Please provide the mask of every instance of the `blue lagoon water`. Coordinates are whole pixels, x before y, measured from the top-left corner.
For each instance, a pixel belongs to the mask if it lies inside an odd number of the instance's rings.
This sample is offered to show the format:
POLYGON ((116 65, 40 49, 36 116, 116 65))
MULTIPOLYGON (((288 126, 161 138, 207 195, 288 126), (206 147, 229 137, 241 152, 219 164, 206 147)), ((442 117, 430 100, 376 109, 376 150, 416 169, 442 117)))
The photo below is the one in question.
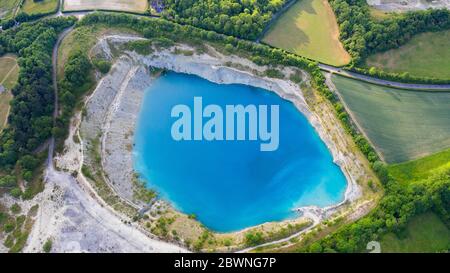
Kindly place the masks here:
POLYGON ((333 163, 331 154, 314 129, 293 104, 266 90, 238 84, 216 84, 192 75, 169 72, 157 80, 146 92, 135 133, 134 160, 135 169, 147 183, 148 187, 156 190, 160 196, 184 213, 196 215, 198 220, 211 229, 220 232, 230 232, 267 222, 287 219, 296 216, 292 209, 303 206, 314 205, 322 207, 338 203, 343 200, 346 187, 346 179, 339 167, 333 163), (183 104, 193 107, 194 96, 203 98, 203 105, 213 104, 222 105, 224 110, 226 105, 279 105, 280 126, 278 150, 271 152, 261 152, 259 141, 176 141, 172 139, 171 128, 175 118, 170 117, 173 105, 183 104))

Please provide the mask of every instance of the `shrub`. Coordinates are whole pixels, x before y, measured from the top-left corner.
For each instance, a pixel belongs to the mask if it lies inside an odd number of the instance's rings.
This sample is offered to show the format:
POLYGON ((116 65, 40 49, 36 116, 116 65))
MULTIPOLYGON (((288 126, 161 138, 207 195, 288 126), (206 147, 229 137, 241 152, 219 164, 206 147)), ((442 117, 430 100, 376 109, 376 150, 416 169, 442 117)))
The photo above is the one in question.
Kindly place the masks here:
POLYGON ((43 246, 43 250, 45 253, 49 253, 52 249, 52 240, 50 239, 48 239, 43 246))

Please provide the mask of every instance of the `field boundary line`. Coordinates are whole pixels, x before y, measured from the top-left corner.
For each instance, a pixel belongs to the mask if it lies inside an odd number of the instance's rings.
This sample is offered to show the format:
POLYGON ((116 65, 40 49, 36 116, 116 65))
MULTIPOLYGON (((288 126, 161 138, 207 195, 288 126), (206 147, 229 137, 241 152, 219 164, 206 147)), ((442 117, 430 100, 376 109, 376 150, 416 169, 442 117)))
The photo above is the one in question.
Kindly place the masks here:
POLYGON ((267 24, 261 33, 255 41, 256 43, 260 43, 260 42, 264 37, 270 29, 275 21, 276 21, 291 7, 297 2, 299 1, 297 0, 291 0, 291 1, 287 3, 277 12, 273 15, 271 19, 267 24))
POLYGON ((326 83, 330 90, 337 95, 339 100, 342 104, 346 110, 346 111, 349 115, 352 123, 356 126, 356 130, 361 134, 364 136, 364 137, 370 144, 374 149, 376 153, 380 158, 383 162, 387 163, 387 162, 382 152, 373 142, 369 137, 364 129, 359 123, 356 118, 353 112, 347 104, 332 80, 333 74, 334 73, 328 72, 326 76, 325 75, 326 81, 326 83))
POLYGON ((376 85, 410 92, 418 92, 441 93, 450 93, 450 84, 427 84, 405 83, 381 79, 379 78, 366 75, 351 71, 344 68, 336 67, 327 64, 319 63, 319 68, 323 71, 327 72, 341 76, 351 79, 376 85))
POLYGON ((8 79, 13 70, 16 70, 14 69, 18 66, 17 61, 16 63, 9 71, 5 76, 0 83, 0 84, 4 85, 2 84, 4 83, 6 79, 8 79))

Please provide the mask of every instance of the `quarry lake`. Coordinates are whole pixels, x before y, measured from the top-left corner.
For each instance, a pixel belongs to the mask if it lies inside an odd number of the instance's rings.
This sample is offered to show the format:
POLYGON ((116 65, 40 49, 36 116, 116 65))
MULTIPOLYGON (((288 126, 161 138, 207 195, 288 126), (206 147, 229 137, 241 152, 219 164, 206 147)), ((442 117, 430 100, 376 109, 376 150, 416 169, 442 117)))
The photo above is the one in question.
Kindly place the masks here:
MULTIPOLYGON (((339 203, 343 200, 347 184, 346 179, 340 168, 333 161, 332 155, 303 114, 290 102, 267 90, 239 84, 216 84, 196 76, 172 72, 168 72, 154 81, 146 92, 135 131, 133 153, 135 170, 146 182, 148 187, 157 191, 160 197, 169 202, 177 209, 187 214, 195 214, 198 220, 207 227, 218 232, 228 232, 235 231, 267 222, 285 220, 296 216, 294 208, 313 205, 323 207, 339 203), (171 115, 173 107, 180 104, 186 105, 194 109, 194 97, 201 97, 204 106, 213 104, 225 109, 227 105, 279 105, 279 144, 277 149, 272 151, 260 151, 261 141, 240 140, 230 141, 222 140, 208 141, 204 140, 180 141, 174 140, 171 131, 176 118, 171 115)), ((209 118, 203 118, 205 124, 209 118)))

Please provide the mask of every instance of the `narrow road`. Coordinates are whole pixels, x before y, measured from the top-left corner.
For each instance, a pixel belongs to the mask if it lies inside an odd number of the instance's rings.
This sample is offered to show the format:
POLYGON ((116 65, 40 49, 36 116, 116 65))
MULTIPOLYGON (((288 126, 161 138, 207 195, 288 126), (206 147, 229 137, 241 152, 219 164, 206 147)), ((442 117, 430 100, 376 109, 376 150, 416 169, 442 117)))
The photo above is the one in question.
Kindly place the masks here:
MULTIPOLYGON (((426 84, 404 83, 387 80, 382 79, 365 75, 329 65, 319 63, 320 69, 327 72, 336 74, 358 80, 383 86, 391 87, 401 89, 415 90, 422 91, 450 91, 450 84, 426 84)), ((58 11, 56 13, 31 21, 32 22, 40 20, 47 18, 51 18, 63 16, 75 16, 80 18, 94 11, 85 11, 63 12, 63 7, 64 1, 60 0, 58 11)), ((296 0, 292 0, 274 16, 278 17, 286 11, 286 10, 296 3, 296 0)), ((159 18, 159 16, 151 15, 135 15, 135 16, 148 18, 150 17, 159 18)), ((264 34, 270 27, 271 23, 270 23, 263 32, 264 34)), ((255 41, 259 43, 261 36, 255 41)), ((115 12, 114 10, 109 12, 115 12)))
MULTIPOLYGON (((56 120, 58 116, 59 110, 58 93, 57 78, 57 74, 58 50, 61 43, 64 38, 72 31, 74 27, 73 26, 66 29, 59 35, 52 52, 52 68, 53 66, 52 76, 54 92, 54 103, 53 122, 53 126, 56 126, 56 120)), ((53 169, 53 155, 54 153, 55 139, 53 135, 49 143, 47 163, 47 168, 53 169)))
POLYGON ((344 76, 350 78, 362 81, 379 85, 384 86, 402 89, 414 90, 423 91, 425 90, 430 91, 450 91, 450 84, 426 84, 404 83, 398 82, 380 79, 378 78, 365 75, 346 70, 341 68, 323 64, 319 64, 320 69, 327 72, 336 74, 344 76))
POLYGON ((237 253, 247 253, 262 247, 270 246, 287 242, 294 238, 306 233, 316 227, 318 223, 315 219, 314 222, 309 226, 304 229, 293 234, 288 237, 281 239, 265 243, 255 246, 246 248, 236 252, 237 253))

